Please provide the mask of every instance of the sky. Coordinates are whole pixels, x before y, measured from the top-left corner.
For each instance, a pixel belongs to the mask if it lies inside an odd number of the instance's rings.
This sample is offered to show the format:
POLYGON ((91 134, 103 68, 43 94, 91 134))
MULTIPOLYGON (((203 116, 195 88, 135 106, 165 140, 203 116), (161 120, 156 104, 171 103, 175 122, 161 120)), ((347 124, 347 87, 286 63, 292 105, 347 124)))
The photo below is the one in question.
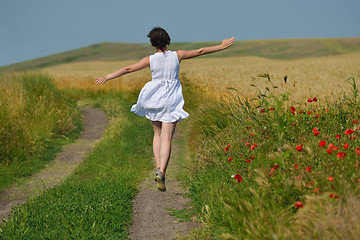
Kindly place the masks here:
POLYGON ((360 37, 360 0, 354 0, 209 0, 105 0, 0 0, 0 66, 11 64, 104 42, 148 43, 147 33, 156 25, 165 28, 171 36, 172 42, 220 41, 227 37, 235 37, 238 41, 247 40, 274 39, 360 37))

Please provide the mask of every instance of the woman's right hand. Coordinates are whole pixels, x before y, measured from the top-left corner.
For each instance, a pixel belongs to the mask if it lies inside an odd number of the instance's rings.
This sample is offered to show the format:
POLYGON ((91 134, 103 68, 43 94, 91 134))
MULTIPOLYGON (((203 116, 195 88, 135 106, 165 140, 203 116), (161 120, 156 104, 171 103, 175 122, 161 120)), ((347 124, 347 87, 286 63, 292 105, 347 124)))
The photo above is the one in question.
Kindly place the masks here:
POLYGON ((229 47, 234 44, 235 38, 233 37, 231 38, 227 38, 222 41, 221 48, 224 49, 228 48, 229 47))
POLYGON ((109 80, 110 79, 106 79, 108 78, 104 76, 102 77, 98 77, 95 81, 96 84, 103 84, 109 80))

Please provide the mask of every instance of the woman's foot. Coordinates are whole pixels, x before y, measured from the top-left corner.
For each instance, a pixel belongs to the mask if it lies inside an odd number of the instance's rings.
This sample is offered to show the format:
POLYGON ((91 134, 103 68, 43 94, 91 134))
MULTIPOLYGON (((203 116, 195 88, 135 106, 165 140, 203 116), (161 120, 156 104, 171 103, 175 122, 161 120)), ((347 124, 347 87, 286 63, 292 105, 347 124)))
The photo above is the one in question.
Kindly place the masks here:
POLYGON ((160 170, 159 173, 156 175, 155 180, 157 182, 157 186, 158 190, 162 191, 163 192, 167 191, 166 190, 165 181, 165 177, 164 175, 160 170))

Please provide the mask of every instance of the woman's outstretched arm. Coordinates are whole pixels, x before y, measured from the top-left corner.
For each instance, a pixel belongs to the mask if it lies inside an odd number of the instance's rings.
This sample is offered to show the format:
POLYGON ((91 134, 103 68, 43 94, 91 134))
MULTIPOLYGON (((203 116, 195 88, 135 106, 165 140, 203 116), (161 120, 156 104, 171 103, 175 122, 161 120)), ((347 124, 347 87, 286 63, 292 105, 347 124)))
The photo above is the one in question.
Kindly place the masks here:
POLYGON ((182 50, 177 51, 179 61, 196 57, 202 55, 211 53, 223 50, 231 46, 234 42, 235 38, 233 36, 232 38, 228 38, 224 39, 220 45, 219 45, 208 47, 201 48, 196 50, 192 50, 188 51, 182 50))
POLYGON ((126 74, 140 70, 150 66, 150 60, 149 56, 144 58, 143 59, 136 63, 120 69, 114 72, 102 77, 97 78, 95 81, 96 84, 102 84, 108 81, 108 80, 116 78, 122 76, 126 74))

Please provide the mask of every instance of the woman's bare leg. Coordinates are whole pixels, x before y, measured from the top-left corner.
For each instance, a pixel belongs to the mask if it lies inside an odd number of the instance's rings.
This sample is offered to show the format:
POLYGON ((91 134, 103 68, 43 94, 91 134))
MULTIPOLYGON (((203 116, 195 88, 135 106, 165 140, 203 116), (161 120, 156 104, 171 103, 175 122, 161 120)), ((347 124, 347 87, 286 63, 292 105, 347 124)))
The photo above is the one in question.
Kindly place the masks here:
POLYGON ((161 137, 160 139, 161 133, 162 123, 157 121, 152 121, 153 128, 154 130, 153 147, 153 151, 157 167, 158 169, 160 166, 160 157, 161 137))
POLYGON ((171 150, 171 143, 173 135, 175 130, 176 124, 176 122, 172 123, 162 122, 161 132, 160 139, 161 144, 160 147, 160 170, 165 176, 165 174, 168 164, 170 158, 171 150))

